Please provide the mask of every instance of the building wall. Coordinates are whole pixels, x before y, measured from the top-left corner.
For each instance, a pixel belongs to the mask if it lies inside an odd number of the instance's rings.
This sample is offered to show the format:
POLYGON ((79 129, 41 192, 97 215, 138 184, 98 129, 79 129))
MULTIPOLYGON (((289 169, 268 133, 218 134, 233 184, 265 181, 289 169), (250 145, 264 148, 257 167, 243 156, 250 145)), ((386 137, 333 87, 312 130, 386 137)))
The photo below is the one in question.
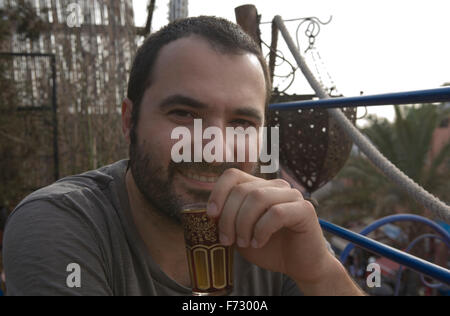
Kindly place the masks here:
POLYGON ((169 5, 169 22, 172 22, 178 19, 184 18, 188 17, 188 0, 170 0, 169 5))

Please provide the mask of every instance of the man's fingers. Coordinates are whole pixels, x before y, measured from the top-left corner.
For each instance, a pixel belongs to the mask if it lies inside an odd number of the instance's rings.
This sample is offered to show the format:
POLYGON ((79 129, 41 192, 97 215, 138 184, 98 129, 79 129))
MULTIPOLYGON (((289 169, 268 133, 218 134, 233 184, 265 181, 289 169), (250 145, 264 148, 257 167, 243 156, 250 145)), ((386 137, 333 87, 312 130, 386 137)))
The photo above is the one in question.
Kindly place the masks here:
POLYGON ((216 183, 207 203, 207 214, 211 217, 218 217, 220 214, 227 198, 232 188, 241 183, 259 179, 255 177, 234 168, 229 169, 225 170, 216 183))
POLYGON ((314 208, 310 202, 303 200, 298 200, 298 201, 272 205, 267 211, 258 221, 255 225, 254 234, 251 243, 253 247, 261 248, 266 244, 273 234, 283 228, 288 228, 299 233, 301 233, 304 227, 308 227, 310 220, 316 217, 314 213, 312 217, 310 212, 314 212, 314 208))
POLYGON ((213 190, 209 198, 207 208, 207 212, 210 217, 216 217, 220 216, 226 201, 233 188, 237 185, 244 183, 256 181, 260 182, 264 181, 270 183, 274 186, 283 187, 291 187, 287 181, 280 179, 266 180, 253 176, 238 169, 231 168, 224 171, 224 172, 219 178, 215 185, 213 190))
POLYGON ((252 191, 247 195, 240 208, 236 220, 236 233, 238 246, 243 247, 249 246, 253 235, 255 225, 259 218, 273 205, 301 200, 304 198, 298 190, 294 189, 274 187, 261 187, 252 191))
MULTIPOLYGON (((274 182, 258 179, 259 180, 239 184, 232 187, 223 206, 219 212, 220 218, 218 223, 220 234, 220 239, 223 244, 229 245, 235 242, 235 237, 236 219, 243 203, 250 194, 251 196, 253 192, 261 190, 266 187, 274 187, 274 185, 282 186, 283 184, 279 182, 274 183, 274 182)), ((259 196, 266 199, 266 196, 259 196)))

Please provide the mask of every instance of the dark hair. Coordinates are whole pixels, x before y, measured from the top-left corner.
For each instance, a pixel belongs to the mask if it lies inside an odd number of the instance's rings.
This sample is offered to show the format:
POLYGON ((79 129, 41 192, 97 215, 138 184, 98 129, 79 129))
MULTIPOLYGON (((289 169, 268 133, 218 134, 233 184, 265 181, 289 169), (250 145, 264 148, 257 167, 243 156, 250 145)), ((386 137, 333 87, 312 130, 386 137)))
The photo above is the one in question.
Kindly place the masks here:
POLYGON ((134 138, 134 130, 137 126, 140 106, 145 90, 151 85, 152 75, 152 71, 159 52, 163 46, 175 40, 193 35, 197 35, 204 39, 216 50, 225 54, 240 54, 249 52, 257 56, 260 63, 263 69, 266 86, 266 115, 271 92, 271 86, 267 66, 264 58, 258 46, 251 37, 244 32, 239 26, 227 20, 220 18, 208 16, 195 17, 178 20, 169 24, 147 38, 137 52, 132 67, 129 78, 127 96, 133 103, 131 122, 131 137, 134 138))

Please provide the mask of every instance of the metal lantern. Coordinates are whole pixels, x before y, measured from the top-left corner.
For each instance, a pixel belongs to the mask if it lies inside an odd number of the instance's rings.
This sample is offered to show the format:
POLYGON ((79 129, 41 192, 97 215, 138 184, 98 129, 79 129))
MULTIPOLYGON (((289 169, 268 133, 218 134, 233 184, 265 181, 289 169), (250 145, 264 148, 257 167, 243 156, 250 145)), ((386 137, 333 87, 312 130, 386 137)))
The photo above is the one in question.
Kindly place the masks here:
MULTIPOLYGON (((346 135, 337 124, 335 120, 329 115, 326 109, 292 109, 288 110, 270 110, 268 122, 269 126, 278 126, 280 138, 280 164, 284 171, 285 171, 306 189, 310 194, 324 185, 336 175, 344 165, 350 154, 353 142, 346 135)), ((356 120, 356 108, 341 108, 348 119, 354 124, 356 120)))

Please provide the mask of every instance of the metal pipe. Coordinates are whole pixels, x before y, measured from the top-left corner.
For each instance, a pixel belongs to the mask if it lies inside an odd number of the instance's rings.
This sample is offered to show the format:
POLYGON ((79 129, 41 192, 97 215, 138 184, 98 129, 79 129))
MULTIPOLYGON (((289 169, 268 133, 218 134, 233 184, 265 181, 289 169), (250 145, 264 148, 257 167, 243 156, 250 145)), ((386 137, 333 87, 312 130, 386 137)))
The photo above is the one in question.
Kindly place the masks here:
POLYGON ((375 254, 388 258, 417 272, 424 274, 444 283, 450 285, 450 271, 442 267, 406 253, 392 247, 386 245, 379 242, 326 221, 319 219, 319 223, 324 230, 329 232, 353 243, 375 254))
MULTIPOLYGON (((450 237, 447 231, 440 226, 434 222, 424 217, 412 214, 395 214, 397 215, 392 215, 381 218, 373 222, 361 231, 359 234, 363 235, 367 235, 378 228, 386 224, 394 222, 401 222, 405 221, 418 222, 426 225, 434 229, 438 233, 443 236, 447 246, 450 248, 450 237)), ((349 244, 343 251, 340 258, 340 261, 345 264, 348 256, 354 247, 354 244, 349 244)))
MULTIPOLYGON (((430 234, 425 234, 418 237, 411 242, 405 250, 405 252, 409 252, 417 243, 427 238, 432 238, 440 240, 448 245, 446 241, 441 236, 430 234)), ((399 294, 401 277, 404 270, 403 266, 400 266, 397 275, 396 283, 395 287, 394 296, 398 296, 399 294)), ((439 288, 444 287, 442 283, 435 284, 431 284, 425 281, 423 277, 423 275, 421 275, 421 279, 422 283, 431 288, 439 288)))
POLYGON ((59 158, 58 135, 58 126, 57 103, 57 87, 56 64, 56 57, 53 53, 51 56, 52 82, 52 100, 53 120, 52 118, 53 126, 53 145, 54 173, 54 177, 55 181, 59 179, 59 158))
POLYGON ((7 52, 0 52, 0 56, 6 56, 25 57, 53 57, 54 55, 55 54, 47 53, 25 53, 7 52))
POLYGON ((402 92, 373 95, 350 97, 344 97, 314 100, 299 101, 278 103, 269 105, 269 110, 305 109, 303 108, 336 108, 347 107, 370 106, 389 105, 410 104, 425 103, 446 102, 450 102, 450 87, 422 90, 402 92))

